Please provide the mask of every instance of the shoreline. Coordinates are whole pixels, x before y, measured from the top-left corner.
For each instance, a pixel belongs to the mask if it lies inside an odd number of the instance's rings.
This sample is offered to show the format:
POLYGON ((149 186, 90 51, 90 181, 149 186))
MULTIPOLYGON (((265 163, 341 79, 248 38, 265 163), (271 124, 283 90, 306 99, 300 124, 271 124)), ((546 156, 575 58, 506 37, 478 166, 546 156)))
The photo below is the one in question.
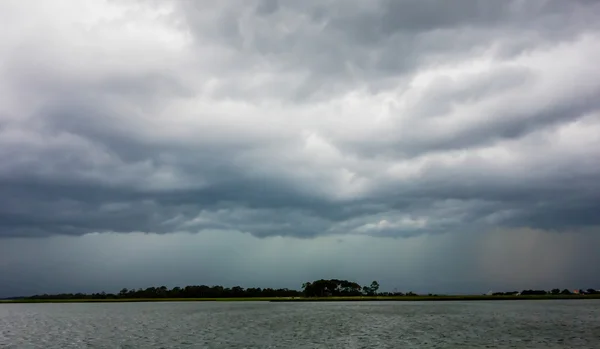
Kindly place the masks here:
POLYGON ((262 297, 230 298, 138 298, 106 299, 24 299, 0 300, 0 304, 54 303, 130 303, 153 302, 258 302, 291 303, 302 302, 363 302, 367 301, 384 302, 417 302, 472 301, 502 301, 537 300, 580 300, 591 299, 600 300, 600 295, 557 295, 503 296, 471 295, 443 296, 383 296, 379 297, 375 296, 341 297, 312 297, 308 298, 292 297, 262 297))
POLYGON ((390 302, 437 302, 460 301, 501 301, 546 300, 573 300, 596 299, 600 299, 600 295, 588 295, 584 296, 574 295, 565 295, 549 296, 545 295, 517 296, 495 296, 473 295, 458 295, 456 296, 417 296, 363 297, 327 297, 307 298, 285 299, 280 299, 272 300, 272 302, 332 302, 345 301, 354 302, 367 301, 390 302))

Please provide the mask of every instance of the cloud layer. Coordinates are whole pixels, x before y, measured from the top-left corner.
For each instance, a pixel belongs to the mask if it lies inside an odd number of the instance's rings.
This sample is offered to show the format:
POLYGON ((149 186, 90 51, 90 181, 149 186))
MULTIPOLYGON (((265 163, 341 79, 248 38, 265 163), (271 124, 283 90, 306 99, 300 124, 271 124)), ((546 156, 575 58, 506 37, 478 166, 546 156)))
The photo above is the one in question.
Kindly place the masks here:
POLYGON ((221 1, 60 1, 44 4, 27 1, 5 1, 0 4, 0 19, 7 30, 0 32, 0 210, 0 237, 33 237, 95 233, 235 231, 261 236, 312 237, 343 234, 398 237, 502 229, 528 228, 563 232, 595 230, 600 224, 600 73, 596 62, 600 61, 600 3, 593 1, 420 1, 221 1))

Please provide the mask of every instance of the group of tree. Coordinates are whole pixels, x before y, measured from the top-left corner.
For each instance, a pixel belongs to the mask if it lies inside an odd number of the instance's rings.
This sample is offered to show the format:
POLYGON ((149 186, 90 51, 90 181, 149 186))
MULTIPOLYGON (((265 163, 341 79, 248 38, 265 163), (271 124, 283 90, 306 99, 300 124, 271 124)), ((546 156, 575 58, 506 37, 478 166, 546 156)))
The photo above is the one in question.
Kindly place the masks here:
POLYGON ((578 294, 582 295, 589 294, 600 294, 600 291, 590 288, 586 290, 580 289, 575 291, 571 291, 567 289, 560 290, 558 287, 549 291, 543 290, 524 290, 520 292, 516 291, 508 292, 496 292, 491 295, 497 296, 516 295, 520 294, 521 295, 569 295, 578 294))
POLYGON ((156 298, 243 298, 266 297, 298 297, 303 294, 296 290, 292 290, 285 288, 280 289, 266 288, 245 288, 238 286, 233 287, 213 286, 200 285, 200 286, 175 287, 170 289, 165 286, 134 289, 123 288, 119 293, 108 293, 104 292, 88 294, 80 293, 73 294, 71 293, 48 295, 50 294, 36 295, 28 298, 35 299, 121 299, 156 298))
POLYGON ((369 286, 362 286, 355 282, 346 280, 330 279, 329 280, 321 279, 311 282, 307 282, 302 285, 302 292, 305 297, 316 297, 339 296, 372 296, 376 295, 379 288, 379 284, 377 281, 373 281, 369 286))
MULTIPOLYGON (((205 285, 167 288, 166 286, 131 289, 123 288, 119 293, 108 293, 104 292, 88 294, 81 293, 45 294, 26 297, 30 299, 125 299, 148 298, 244 298, 275 297, 303 297, 382 296, 417 296, 412 292, 405 293, 399 292, 379 292, 379 283, 375 281, 368 285, 363 286, 353 281, 333 279, 321 279, 315 281, 303 283, 301 291, 284 288, 277 289, 269 288, 245 288, 237 286, 231 288, 220 286, 209 286, 205 285)), ((492 294, 497 296, 518 295, 561 295, 584 294, 600 294, 600 291, 591 288, 586 290, 581 289, 576 291, 562 290, 556 288, 549 291, 541 290, 529 290, 506 292, 497 292, 492 294)))
POLYGON ((301 297, 348 296, 377 295, 379 287, 378 281, 373 281, 369 286, 362 286, 355 282, 334 279, 326 280, 321 279, 311 282, 307 282, 302 285, 302 291, 283 288, 279 289, 267 288, 245 288, 237 286, 231 288, 220 286, 209 286, 205 285, 167 288, 166 286, 131 289, 123 288, 119 293, 108 293, 104 292, 87 294, 81 293, 46 294, 27 297, 31 299, 128 299, 151 298, 248 298, 271 297, 301 297))

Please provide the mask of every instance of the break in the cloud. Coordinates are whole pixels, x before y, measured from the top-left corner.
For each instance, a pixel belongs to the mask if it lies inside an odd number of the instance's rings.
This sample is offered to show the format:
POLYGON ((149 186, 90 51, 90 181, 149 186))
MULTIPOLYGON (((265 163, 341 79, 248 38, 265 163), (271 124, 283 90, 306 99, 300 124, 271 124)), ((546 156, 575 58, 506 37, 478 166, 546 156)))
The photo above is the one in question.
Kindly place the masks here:
POLYGON ((238 231, 258 236, 312 237, 343 234, 400 237, 428 234, 527 228, 562 232, 593 229, 600 225, 600 72, 596 64, 600 59, 600 3, 593 1, 390 1, 166 1, 6 1, 0 3, 0 80, 0 237, 30 237, 92 233, 238 231))

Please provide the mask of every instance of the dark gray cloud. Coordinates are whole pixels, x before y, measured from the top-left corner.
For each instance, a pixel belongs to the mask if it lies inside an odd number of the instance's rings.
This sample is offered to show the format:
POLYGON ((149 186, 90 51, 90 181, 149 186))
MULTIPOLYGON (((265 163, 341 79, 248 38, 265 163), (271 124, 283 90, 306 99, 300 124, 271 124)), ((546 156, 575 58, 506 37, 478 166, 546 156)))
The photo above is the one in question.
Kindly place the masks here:
MULTIPOLYGON (((491 2, 474 0, 440 4, 434 1, 374 1, 370 2, 310 1, 299 3, 290 1, 260 2, 255 6, 261 14, 265 7, 271 9, 266 16, 258 15, 249 2, 211 5, 202 2, 179 1, 192 35, 201 42, 214 39, 219 40, 229 49, 243 53, 244 61, 238 62, 237 69, 248 69, 257 64, 267 63, 278 72, 294 71, 300 78, 281 87, 276 92, 300 101, 328 99, 332 93, 350 90, 365 86, 376 91, 396 84, 399 78, 412 74, 415 69, 431 67, 446 63, 463 61, 486 52, 493 57, 515 56, 564 41, 570 41, 585 32, 598 30, 595 15, 600 8, 594 2, 520 1, 491 2)), ((220 93, 242 98, 253 91, 234 85, 225 87, 220 93)), ((228 63, 224 68, 228 71, 233 70, 228 63)), ((272 90, 266 96, 274 96, 272 90)))
POLYGON ((526 228, 568 232, 573 229, 596 229, 599 225, 600 179, 600 138, 599 74, 595 62, 600 59, 599 3, 591 1, 463 1, 449 2, 415 1, 230 1, 220 2, 160 1, 97 2, 53 8, 13 2, 0 5, 11 30, 0 34, 3 86, 0 91, 0 237, 40 237, 110 232, 197 232, 205 230, 239 231, 259 237, 280 236, 311 238, 326 235, 360 235, 400 237, 506 228, 526 228))

